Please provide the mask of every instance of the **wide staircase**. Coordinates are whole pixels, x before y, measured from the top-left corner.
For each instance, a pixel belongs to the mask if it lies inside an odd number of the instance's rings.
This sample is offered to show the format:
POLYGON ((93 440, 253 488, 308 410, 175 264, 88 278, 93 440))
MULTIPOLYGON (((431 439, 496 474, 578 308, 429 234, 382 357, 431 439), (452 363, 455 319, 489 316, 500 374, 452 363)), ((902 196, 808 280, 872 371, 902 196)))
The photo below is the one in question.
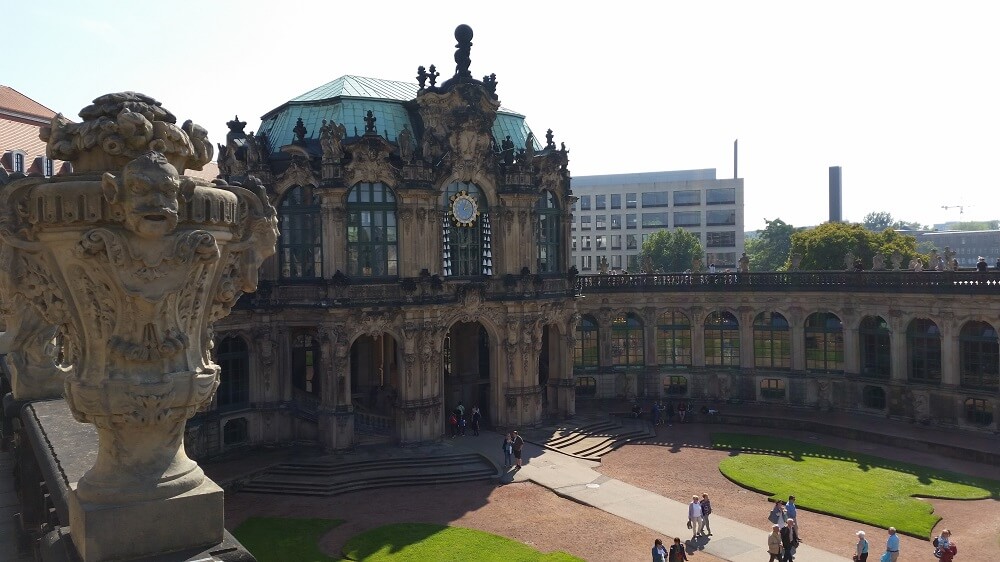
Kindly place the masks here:
POLYGON ((452 454, 414 455, 348 460, 342 458, 283 463, 268 468, 240 488, 240 492, 292 495, 319 496, 331 496, 358 491, 392 487, 463 482, 496 479, 497 471, 495 465, 479 453, 450 453, 452 454))
POLYGON ((602 456, 626 444, 653 438, 656 434, 651 425, 647 421, 606 414, 579 415, 573 419, 559 422, 523 432, 523 437, 527 440, 549 449, 581 459, 599 462, 602 456))

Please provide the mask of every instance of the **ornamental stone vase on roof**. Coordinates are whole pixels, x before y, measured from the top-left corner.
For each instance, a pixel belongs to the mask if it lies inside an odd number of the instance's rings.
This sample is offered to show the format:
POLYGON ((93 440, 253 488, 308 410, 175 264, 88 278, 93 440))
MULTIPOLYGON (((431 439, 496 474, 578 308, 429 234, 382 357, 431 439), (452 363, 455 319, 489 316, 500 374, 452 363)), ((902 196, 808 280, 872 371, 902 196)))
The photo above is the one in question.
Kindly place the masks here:
POLYGON ((3 293, 23 300, 48 326, 60 326, 62 354, 71 364, 64 385, 66 399, 76 420, 96 426, 99 443, 94 466, 71 487, 70 520, 74 545, 84 561, 136 558, 185 548, 216 544, 222 540, 222 492, 183 451, 184 421, 209 404, 219 383, 219 367, 211 359, 212 323, 227 315, 241 294, 255 290, 260 262, 275 252, 277 214, 263 194, 220 182, 214 184, 182 175, 186 168, 199 168, 213 157, 205 130, 189 121, 178 128, 172 115, 148 96, 128 92, 103 96, 81 112, 83 123, 73 124, 58 114, 43 134, 51 157, 72 161, 76 174, 51 178, 27 178, 7 184, 0 193, 0 208, 21 210, 0 216, 0 233, 13 274, 0 277, 3 293), (161 531, 165 520, 170 522, 171 533, 161 531))

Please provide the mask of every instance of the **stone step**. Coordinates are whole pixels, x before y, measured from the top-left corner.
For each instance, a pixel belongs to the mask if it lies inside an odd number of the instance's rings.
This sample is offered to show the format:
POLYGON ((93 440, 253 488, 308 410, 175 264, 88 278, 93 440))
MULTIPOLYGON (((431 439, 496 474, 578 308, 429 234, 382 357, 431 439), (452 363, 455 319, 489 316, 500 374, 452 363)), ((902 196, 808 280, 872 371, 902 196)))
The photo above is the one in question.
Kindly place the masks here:
POLYGON ((331 496, 356 491, 401 486, 451 483, 493 479, 497 477, 497 471, 493 463, 480 454, 470 453, 466 454, 402 458, 392 458, 347 462, 308 462, 286 463, 272 467, 239 488, 239 492, 319 496, 331 496))

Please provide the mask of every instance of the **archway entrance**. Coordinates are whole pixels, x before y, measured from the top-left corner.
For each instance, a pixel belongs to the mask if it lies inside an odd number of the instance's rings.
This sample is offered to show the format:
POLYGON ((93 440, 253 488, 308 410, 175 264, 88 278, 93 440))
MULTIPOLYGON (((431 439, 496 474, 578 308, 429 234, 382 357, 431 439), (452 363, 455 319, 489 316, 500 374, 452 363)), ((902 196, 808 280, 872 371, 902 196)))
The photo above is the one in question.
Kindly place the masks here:
POLYGON ((477 322, 459 322, 452 326, 444 341, 444 377, 445 433, 451 432, 451 428, 447 426, 447 420, 460 403, 464 406, 466 418, 471 428, 471 415, 474 407, 478 407, 482 415, 482 426, 490 426, 493 422, 490 388, 491 376, 491 349, 489 335, 483 326, 477 322))
POLYGON ((376 336, 365 335, 360 337, 351 345, 350 362, 352 401, 355 411, 355 431, 359 433, 369 433, 390 435, 394 431, 397 406, 401 387, 400 379, 397 342, 389 333, 383 333, 376 336))
POLYGON ((538 384, 541 388, 543 413, 547 414, 557 412, 560 406, 557 386, 550 386, 550 381, 558 382, 554 380, 559 378, 563 368, 562 361, 564 357, 561 347, 563 340, 560 336, 558 327, 552 323, 543 327, 541 347, 538 359, 538 384))

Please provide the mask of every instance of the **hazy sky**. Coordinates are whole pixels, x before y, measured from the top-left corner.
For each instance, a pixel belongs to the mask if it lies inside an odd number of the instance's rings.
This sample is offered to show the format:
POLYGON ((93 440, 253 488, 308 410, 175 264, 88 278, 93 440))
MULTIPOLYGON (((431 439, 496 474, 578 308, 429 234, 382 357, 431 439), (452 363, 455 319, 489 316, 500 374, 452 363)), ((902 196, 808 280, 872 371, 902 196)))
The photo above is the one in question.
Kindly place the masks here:
POLYGON ((896 218, 922 222, 1000 218, 1000 182, 995 166, 1000 155, 1000 102, 998 8, 989 2, 798 1, 678 2, 433 2, 248 1, 15 2, 5 7, 1 82, 72 118, 98 94, 133 89, 158 99, 181 120, 191 119, 208 129, 213 142, 224 141, 227 121, 237 114, 255 131, 262 115, 291 98, 345 74, 415 82, 416 66, 437 64, 444 77, 453 74, 454 28, 464 22, 474 29, 471 72, 477 77, 496 72, 501 103, 522 114, 539 137, 550 127, 570 151, 570 168, 574 176, 717 167, 719 177, 733 177, 733 140, 739 139, 739 176, 745 179, 747 229, 763 228, 765 218, 780 218, 794 225, 814 225, 828 218, 827 187, 829 166, 843 166, 844 219, 858 221, 869 211, 890 211, 896 218))

